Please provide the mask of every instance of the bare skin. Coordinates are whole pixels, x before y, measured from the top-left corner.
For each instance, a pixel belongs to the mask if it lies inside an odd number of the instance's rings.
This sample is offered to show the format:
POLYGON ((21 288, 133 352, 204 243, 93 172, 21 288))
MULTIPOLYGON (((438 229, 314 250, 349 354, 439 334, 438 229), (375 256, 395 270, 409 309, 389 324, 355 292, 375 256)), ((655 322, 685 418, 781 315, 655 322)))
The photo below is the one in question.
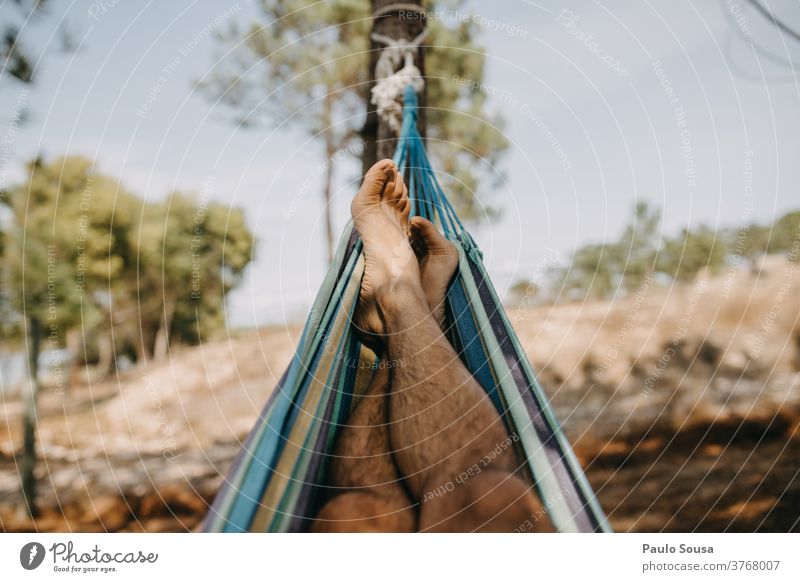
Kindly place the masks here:
POLYGON ((319 513, 312 528, 316 532, 417 532, 417 513, 415 505, 404 489, 399 472, 390 451, 388 413, 389 362, 381 360, 372 382, 350 416, 336 443, 330 469, 330 484, 345 491, 328 502, 319 513))
MULTIPOLYGON (((351 414, 336 443, 330 469, 330 484, 345 491, 328 502, 319 513, 312 528, 316 532, 417 532, 417 508, 402 484, 402 478, 391 454, 390 446, 388 409, 389 367, 393 364, 382 358, 368 390, 351 414)), ((392 164, 386 160, 374 166, 367 175, 361 189, 371 196, 376 194, 387 202, 382 205, 381 211, 393 215, 405 233, 409 233, 409 221, 410 203, 407 190, 392 164)), ((380 337, 370 331, 375 325, 374 313, 366 308, 372 301, 373 290, 378 283, 366 277, 362 281, 362 292, 359 298, 359 308, 354 324, 363 342, 378 353, 385 351, 380 337)), ((412 256, 402 255, 395 261, 414 260, 412 256)), ((365 257, 368 265, 373 257, 365 257)))
MULTIPOLYGON (((417 532, 417 507, 401 483, 402 478, 392 456, 390 447, 388 408, 389 368, 396 363, 381 359, 371 384, 351 415, 336 444, 330 472, 330 485, 348 490, 328 503, 318 515, 313 530, 319 532, 417 532)), ((413 218, 409 225, 410 242, 419 262, 421 280, 432 318, 441 326, 444 319, 444 303, 447 286, 457 266, 458 252, 427 219, 413 218)), ((406 218, 401 214, 401 222, 406 218)))
POLYGON ((401 179, 390 160, 383 160, 371 169, 351 206, 354 221, 363 242, 366 267, 354 323, 367 343, 385 351, 385 360, 399 364, 389 368, 388 422, 375 423, 387 414, 377 409, 386 405, 386 379, 377 377, 370 389, 377 398, 366 398, 356 409, 338 444, 337 453, 343 454, 343 460, 332 463, 332 480, 354 490, 333 500, 321 511, 315 530, 320 531, 319 523, 348 522, 361 532, 366 512, 373 531, 405 531, 410 522, 420 531, 511 531, 530 519, 539 507, 527 483, 513 474, 519 469, 506 429, 490 400, 462 363, 441 331, 444 295, 458 259, 455 249, 429 222, 417 217, 408 224, 408 197, 401 179), (399 481, 401 474, 406 488, 419 504, 419 519, 397 518, 412 504, 399 481), (385 529, 388 514, 398 529, 385 529), (350 465, 362 458, 361 468, 350 465))
POLYGON ((431 315, 440 328, 444 326, 445 310, 445 300, 448 285, 456 269, 459 257, 456 249, 436 228, 430 221, 420 217, 415 217, 410 220, 410 244, 417 257, 419 266, 421 282, 431 315))

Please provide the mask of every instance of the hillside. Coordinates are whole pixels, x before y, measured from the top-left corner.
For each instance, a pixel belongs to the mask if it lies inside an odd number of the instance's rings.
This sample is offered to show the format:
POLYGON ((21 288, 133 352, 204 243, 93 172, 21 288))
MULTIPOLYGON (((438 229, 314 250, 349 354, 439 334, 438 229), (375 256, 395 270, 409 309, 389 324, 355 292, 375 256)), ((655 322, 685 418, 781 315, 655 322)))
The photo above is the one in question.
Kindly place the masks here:
MULTIPOLYGON (((615 529, 626 531, 751 530, 783 531, 800 529, 800 431, 800 267, 773 257, 755 273, 740 269, 680 287, 643 286, 636 294, 611 302, 594 302, 531 307, 510 306, 509 313, 562 422, 615 529)), ((4 531, 61 530, 187 531, 197 524, 246 434, 290 358, 300 329, 266 329, 172 353, 169 360, 138 368, 105 381, 75 385, 64 396, 45 390, 40 401, 40 496, 45 511, 35 525, 17 517, 18 497, 14 454, 21 446, 19 398, 6 396, 0 410, 0 526, 4 531)))

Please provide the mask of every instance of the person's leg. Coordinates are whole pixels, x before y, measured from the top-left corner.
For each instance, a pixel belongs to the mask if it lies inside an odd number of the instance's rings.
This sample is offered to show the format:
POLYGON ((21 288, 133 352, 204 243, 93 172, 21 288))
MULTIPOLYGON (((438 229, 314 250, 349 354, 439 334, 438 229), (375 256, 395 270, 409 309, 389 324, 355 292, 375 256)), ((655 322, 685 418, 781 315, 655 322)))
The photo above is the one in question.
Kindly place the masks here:
MULTIPOLYGON (((399 213, 391 210, 392 205, 402 204, 402 192, 384 190, 379 186, 367 186, 370 174, 351 207, 355 223, 364 244, 366 270, 355 322, 367 336, 383 338, 389 359, 401 364, 391 369, 390 436, 395 459, 412 494, 421 502, 420 529, 430 531, 514 530, 536 512, 536 504, 527 484, 513 475, 517 464, 502 421, 487 396, 461 362, 434 319, 420 279, 420 267, 406 238, 399 213), (460 477, 465 473, 471 475, 466 481, 460 477)), ((385 160, 371 170, 372 178, 398 183, 393 165, 385 160)))
MULTIPOLYGON (((344 490, 325 505, 317 518, 313 531, 416 531, 416 507, 400 484, 401 477, 390 451, 388 421, 388 401, 389 369, 394 363, 382 359, 371 384, 351 415, 337 440, 331 465, 329 484, 344 490)), ((429 222, 416 218, 410 221, 409 230, 411 244, 419 262, 421 282, 434 320, 441 326, 444 319, 444 301, 447 285, 457 265, 458 253, 454 246, 442 237, 429 222)), ((409 205, 402 203, 400 207, 400 223, 405 231, 409 205)), ((369 343, 383 352, 384 346, 376 344, 374 336, 369 343)), ((385 186, 393 190, 393 180, 385 186)))
MULTIPOLYGON (((529 493, 529 486, 522 480, 510 475, 509 470, 514 468, 513 453, 504 451, 513 447, 503 428, 503 433, 493 430, 490 439, 503 438, 489 454, 479 459, 471 458, 469 452, 463 461, 454 460, 454 467, 471 460, 472 464, 454 476, 453 469, 432 470, 421 493, 420 530, 425 531, 511 531, 528 522, 538 508, 530 502, 538 503, 529 493), (499 463, 495 460, 500 453, 508 457, 499 463)), ((416 216, 411 222, 411 246, 419 260, 421 282, 430 311, 440 330, 444 330, 444 305, 447 288, 457 267, 458 253, 454 246, 441 234, 431 222, 416 216)), ((462 397, 468 404, 487 399, 482 390, 478 393, 465 385, 462 397)), ((449 438, 455 442, 462 442, 470 437, 458 427, 459 420, 455 420, 452 426, 456 434, 449 438)), ((403 429, 397 426, 397 440, 404 440, 403 429)), ((416 396, 411 396, 406 403, 407 408, 413 407, 416 396)), ((431 408, 435 410, 445 404, 446 399, 431 408)), ((486 410, 475 411, 478 416, 489 414, 486 410)), ((500 419, 495 416, 490 422, 496 426, 500 419)), ((546 530, 545 524, 537 524, 537 530, 546 530)), ((490 440, 481 446, 485 448, 491 444, 490 440)))
MULTIPOLYGON (((322 508, 311 530, 317 532, 410 532, 416 530, 417 514, 416 504, 408 497, 389 447, 388 403, 389 367, 395 363, 382 359, 368 389, 351 414, 337 439, 330 465, 329 484, 343 490, 322 508)), ((374 189, 380 188, 379 196, 390 195, 393 201, 382 209, 395 215, 401 228, 407 232, 410 205, 400 177, 386 173, 390 165, 384 161, 369 172, 361 188, 374 193, 374 189)), ((379 337, 364 333, 366 328, 358 325, 362 341, 378 353, 384 352, 384 347, 379 337)))
POLYGON ((346 426, 342 428, 334 449, 334 456, 331 460, 329 484, 343 490, 325 505, 318 515, 311 530, 317 532, 416 532, 416 505, 406 493, 401 482, 401 477, 390 452, 387 407, 389 377, 388 362, 382 359, 371 384, 349 418, 346 426))
MULTIPOLYGON (((503 431, 504 438, 491 453, 480 459, 472 459, 474 463, 453 478, 451 474, 448 480, 434 488, 426 486, 421 498, 420 527, 421 531, 507 531, 515 529, 526 523, 530 524, 533 513, 542 514, 541 508, 531 504, 539 502, 529 494, 529 485, 520 479, 510 476, 508 469, 494 460, 501 453, 513 459, 512 442, 503 431)), ((411 222, 411 245, 419 259, 422 285, 430 310, 442 331, 444 322, 444 304, 447 288, 457 266, 458 254, 454 246, 427 220, 416 217, 411 222)), ((542 522, 536 524, 536 531, 548 531, 549 525, 542 522)), ((486 399, 482 389, 478 397, 486 399)))
POLYGON ((445 301, 447 289, 458 264, 459 256, 455 246, 444 237, 430 221, 420 217, 415 217, 410 220, 410 234, 409 241, 418 261, 420 276, 420 280, 430 313, 442 332, 445 321, 445 301))

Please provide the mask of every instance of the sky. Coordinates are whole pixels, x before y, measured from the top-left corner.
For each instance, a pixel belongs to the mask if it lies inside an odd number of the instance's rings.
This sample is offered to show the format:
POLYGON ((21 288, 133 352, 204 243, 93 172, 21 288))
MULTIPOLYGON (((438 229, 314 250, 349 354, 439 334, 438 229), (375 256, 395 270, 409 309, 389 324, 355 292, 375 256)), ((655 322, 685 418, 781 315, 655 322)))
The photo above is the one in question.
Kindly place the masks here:
MULTIPOLYGON (((462 12, 431 14, 440 19, 471 18, 482 27, 479 42, 485 47, 489 108, 502 114, 511 147, 496 170, 504 179, 482 198, 502 211, 501 218, 472 227, 500 295, 519 279, 538 279, 551 263, 568 261, 572 249, 584 243, 615 239, 632 216, 633 205, 642 199, 662 208, 664 233, 698 225, 729 226, 772 219, 800 206, 800 64, 800 42, 781 33, 746 0, 622 1, 469 2, 462 12)), ((308 185, 323 161, 321 148, 297 126, 238 128, 224 109, 193 88, 224 54, 214 34, 232 25, 245 25, 258 17, 257 2, 134 2, 127 0, 61 3, 24 29, 23 44, 42 56, 30 91, 8 82, 0 86, 4 148, 0 163, 0 179, 4 185, 23 178, 25 161, 35 156, 83 155, 94 159, 98 170, 118 178, 128 189, 152 201, 176 189, 202 192, 221 202, 242 207, 258 239, 257 255, 241 286, 228 297, 228 321, 234 327, 301 321, 325 273, 321 183, 308 185), (14 126, 14 112, 23 103, 29 114, 23 126, 14 126), (58 50, 65 30, 77 50, 58 50)), ((350 200, 358 185, 360 162, 352 158, 338 166, 333 207, 337 230, 345 224, 350 200)), ((793 0, 760 0, 782 20, 800 31, 800 4, 793 0)), ((448 70, 427 73, 452 78, 448 70)), ((12 12, 0 4, 0 15, 12 12)))

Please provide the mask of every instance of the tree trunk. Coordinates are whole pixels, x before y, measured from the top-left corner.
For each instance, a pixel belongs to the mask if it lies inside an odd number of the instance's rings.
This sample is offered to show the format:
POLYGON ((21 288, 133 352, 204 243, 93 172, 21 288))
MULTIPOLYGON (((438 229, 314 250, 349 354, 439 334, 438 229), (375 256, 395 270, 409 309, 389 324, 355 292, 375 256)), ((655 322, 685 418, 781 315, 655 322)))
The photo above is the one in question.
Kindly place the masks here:
POLYGON ((153 356, 155 360, 167 359, 169 351, 169 334, 174 314, 175 308, 173 303, 169 302, 164 305, 163 319, 156 335, 153 356))
MULTIPOLYGON (((392 156, 396 147, 397 137, 387 125, 378 118, 375 106, 370 102, 371 90, 375 83, 375 68, 382 45, 371 41, 370 64, 370 82, 366 88, 367 118, 361 133, 364 141, 363 174, 378 160, 392 156)), ((397 39, 403 37, 410 40, 414 38, 426 28, 425 18, 400 18, 397 10, 380 16, 373 21, 373 32, 397 39)), ((421 133, 425 137, 425 90, 419 97, 418 125, 421 133)), ((424 48, 419 47, 415 62, 424 79, 425 75, 424 58, 424 48)), ((372 0, 373 13, 395 3, 394 0, 372 0)), ((422 6, 421 0, 413 0, 406 3, 422 6)))
POLYGON ((85 349, 81 330, 73 328, 66 331, 66 346, 70 355, 69 366, 69 370, 66 381, 65 390, 70 390, 71 387, 79 383, 81 379, 81 371, 86 364, 85 359, 85 349))
POLYGON ((331 264, 334 257, 334 248, 335 242, 334 237, 332 213, 332 193, 334 169, 334 152, 331 151, 332 147, 327 147, 327 165, 325 173, 324 192, 324 202, 325 226, 327 257, 327 264, 331 264))
POLYGON ((20 466, 20 474, 21 492, 23 500, 22 514, 33 519, 38 515, 36 504, 36 485, 35 470, 37 461, 36 456, 37 397, 39 387, 38 378, 38 361, 41 344, 41 325, 38 317, 31 316, 28 320, 27 338, 28 342, 27 378, 24 382, 22 395, 24 400, 23 419, 23 448, 20 466))
POLYGON ((147 359, 147 349, 145 345, 145 340, 143 331, 142 330, 132 343, 136 356, 136 365, 139 366, 143 365, 147 359))
POLYGON ((115 369, 115 358, 113 336, 113 328, 110 320, 106 331, 98 336, 98 362, 96 372, 100 377, 104 377, 113 373, 115 369))
MULTIPOLYGON (((325 228, 326 253, 327 261, 326 266, 332 264, 334 253, 334 239, 332 209, 332 195, 334 168, 334 157, 336 153, 336 146, 332 133, 326 131, 325 136, 325 145, 326 165, 323 188, 325 228)), ((325 98, 324 105, 324 115, 325 127, 329 128, 333 126, 333 108, 330 94, 325 98)))

